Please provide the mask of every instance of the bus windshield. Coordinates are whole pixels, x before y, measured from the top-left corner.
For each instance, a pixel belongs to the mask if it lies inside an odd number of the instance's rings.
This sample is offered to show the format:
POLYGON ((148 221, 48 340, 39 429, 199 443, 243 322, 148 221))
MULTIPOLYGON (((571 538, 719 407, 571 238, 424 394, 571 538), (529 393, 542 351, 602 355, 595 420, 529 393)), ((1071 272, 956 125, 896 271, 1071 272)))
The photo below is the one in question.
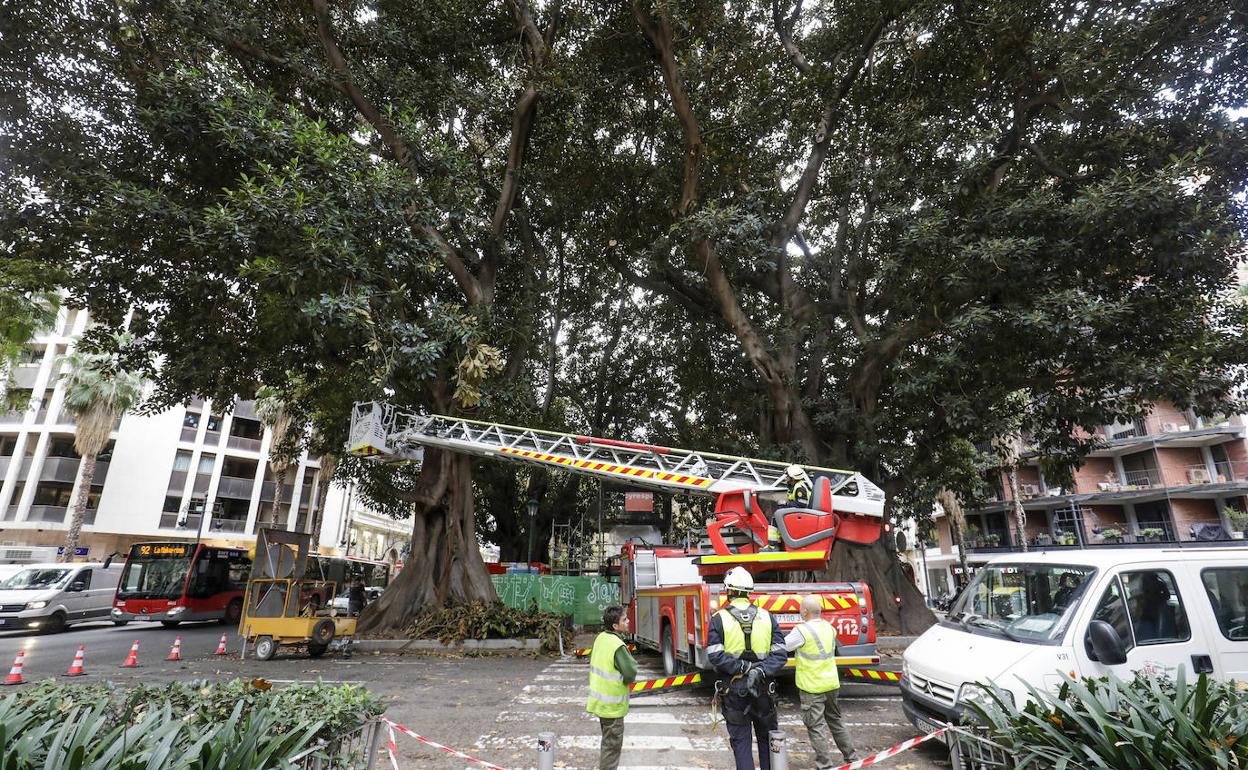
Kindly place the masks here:
POLYGON ((1095 570, 1087 565, 1024 564, 994 564, 981 568, 950 610, 944 624, 958 626, 966 630, 981 630, 1019 642, 1053 644, 1058 642, 1074 609, 1089 583, 1089 579, 1095 570))
POLYGON ((132 548, 117 589, 117 599, 177 599, 182 598, 187 575, 192 562, 192 546, 185 544, 140 544, 132 548))

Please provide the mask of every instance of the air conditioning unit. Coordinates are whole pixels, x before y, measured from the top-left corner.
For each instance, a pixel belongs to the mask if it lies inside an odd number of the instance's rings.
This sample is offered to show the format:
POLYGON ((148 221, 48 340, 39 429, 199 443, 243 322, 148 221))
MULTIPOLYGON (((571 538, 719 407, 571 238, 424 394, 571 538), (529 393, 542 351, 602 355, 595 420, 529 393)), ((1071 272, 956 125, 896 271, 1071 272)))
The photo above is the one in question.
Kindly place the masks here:
POLYGON ((1040 495, 1040 489, 1038 485, 1032 484, 1020 484, 1020 492, 1023 497, 1034 497, 1040 495))
POLYGON ((7 564, 25 564, 53 562, 57 560, 57 548, 50 546, 8 546, 0 548, 0 563, 7 564))
POLYGON ((1199 468, 1190 468, 1187 473, 1189 483, 1208 483, 1212 480, 1207 469, 1199 468))

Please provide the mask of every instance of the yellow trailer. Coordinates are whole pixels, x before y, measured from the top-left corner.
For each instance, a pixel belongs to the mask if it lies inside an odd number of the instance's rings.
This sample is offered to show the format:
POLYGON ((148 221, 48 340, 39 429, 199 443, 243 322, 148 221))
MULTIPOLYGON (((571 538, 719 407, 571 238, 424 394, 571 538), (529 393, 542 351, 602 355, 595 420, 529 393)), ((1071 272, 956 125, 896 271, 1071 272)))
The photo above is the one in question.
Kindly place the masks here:
MULTIPOLYGON (((303 580, 311 536, 307 534, 265 529, 257 533, 256 552, 246 590, 239 632, 260 660, 270 660, 282 645, 304 647, 310 656, 319 657, 335 646, 340 646, 348 657, 356 629, 356 618, 338 617, 332 608, 312 611, 304 600, 305 588, 324 587, 325 581, 303 580)), ((331 597, 338 587, 331 583, 331 597)))

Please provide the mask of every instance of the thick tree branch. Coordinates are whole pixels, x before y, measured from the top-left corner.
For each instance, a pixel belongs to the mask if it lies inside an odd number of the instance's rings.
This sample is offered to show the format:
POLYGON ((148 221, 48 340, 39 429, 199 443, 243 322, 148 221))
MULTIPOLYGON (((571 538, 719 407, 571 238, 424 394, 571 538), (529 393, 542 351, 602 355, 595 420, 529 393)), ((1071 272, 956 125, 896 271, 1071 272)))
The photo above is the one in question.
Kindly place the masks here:
POLYGON ((399 165, 413 171, 415 157, 411 149, 375 104, 365 96, 356 84, 344 55, 333 33, 326 0, 311 0, 317 24, 317 34, 331 67, 338 77, 337 87, 348 96, 359 112, 380 135, 399 165))
POLYGON ((885 12, 870 29, 860 45, 856 55, 826 104, 814 137, 814 141, 806 165, 794 191, 784 216, 774 229, 772 243, 774 248, 781 249, 790 241, 804 214, 816 186, 821 168, 830 147, 832 125, 836 112, 863 70, 873 49, 886 28, 907 6, 885 12))
POLYGON ((673 111, 680 124, 684 141, 684 157, 681 191, 677 212, 682 215, 692 212, 697 206, 699 175, 703 148, 698 121, 683 85, 676 60, 671 26, 666 16, 660 14, 655 21, 642 8, 639 0, 633 0, 633 10, 640 27, 657 52, 664 81, 672 103, 673 111))

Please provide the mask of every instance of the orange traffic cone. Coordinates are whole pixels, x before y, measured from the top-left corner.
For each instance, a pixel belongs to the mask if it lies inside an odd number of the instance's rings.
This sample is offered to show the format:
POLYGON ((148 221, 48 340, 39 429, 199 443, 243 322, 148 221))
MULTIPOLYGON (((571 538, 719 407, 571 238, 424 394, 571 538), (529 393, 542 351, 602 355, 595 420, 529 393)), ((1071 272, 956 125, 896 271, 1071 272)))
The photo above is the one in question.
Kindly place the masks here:
POLYGON ((228 633, 223 633, 214 655, 227 655, 227 639, 228 633))
POLYGON ((121 666, 122 667, 139 667, 138 658, 139 641, 137 639, 133 644, 128 655, 128 656, 121 666))
POLYGON ((179 661, 182 659, 180 654, 181 642, 181 637, 177 636, 169 654, 166 659, 168 661, 179 661))
POLYGON ((84 645, 79 645, 72 663, 65 675, 71 677, 82 676, 86 674, 84 667, 85 664, 84 657, 85 652, 84 645))
POLYGON ((24 684, 22 673, 25 652, 23 648, 19 650, 9 673, 4 683, 6 685, 17 685, 24 684))

